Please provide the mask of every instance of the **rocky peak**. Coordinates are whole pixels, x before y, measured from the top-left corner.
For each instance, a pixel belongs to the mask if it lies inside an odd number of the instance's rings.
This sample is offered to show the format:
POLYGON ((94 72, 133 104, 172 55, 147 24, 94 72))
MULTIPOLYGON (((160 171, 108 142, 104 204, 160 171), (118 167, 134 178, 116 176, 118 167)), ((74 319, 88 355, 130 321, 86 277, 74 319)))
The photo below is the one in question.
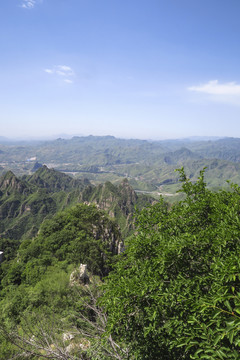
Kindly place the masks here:
POLYGON ((132 204, 136 202, 137 200, 137 195, 135 191, 133 189, 129 183, 127 179, 124 179, 119 186, 119 190, 121 195, 127 199, 127 202, 132 204))
POLYGON ((49 190, 50 192, 65 191, 72 191, 73 189, 77 189, 81 190, 90 183, 86 180, 74 179, 64 173, 57 171, 53 169, 49 169, 46 165, 43 165, 32 175, 28 179, 29 182, 42 188, 49 190))
POLYGON ((16 191, 21 194, 29 190, 28 186, 22 180, 18 179, 12 171, 7 171, 0 179, 0 187, 1 191, 10 191, 8 192, 16 191))

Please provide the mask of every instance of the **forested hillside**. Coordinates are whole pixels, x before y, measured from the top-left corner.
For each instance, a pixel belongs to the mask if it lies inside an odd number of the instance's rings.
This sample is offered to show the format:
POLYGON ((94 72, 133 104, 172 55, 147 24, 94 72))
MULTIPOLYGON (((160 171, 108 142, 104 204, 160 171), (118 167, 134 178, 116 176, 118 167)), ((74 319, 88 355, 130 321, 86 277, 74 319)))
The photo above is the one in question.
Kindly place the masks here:
POLYGON ((240 348, 238 334, 240 306, 239 294, 240 192, 238 185, 229 185, 228 179, 240 184, 240 167, 238 155, 238 139, 222 139, 214 141, 171 141, 153 142, 134 140, 122 140, 111 137, 89 137, 34 144, 4 145, 0 156, 5 156, 0 184, 0 249, 3 253, 0 269, 0 311, 1 315, 0 338, 0 359, 22 359, 109 360, 115 358, 120 360, 239 359, 240 348), (164 194, 168 202, 159 197, 164 194), (185 169, 175 170, 184 165, 185 169))
MULTIPOLYGON (((1 225, 0 250, 4 252, 0 266, 0 303, 2 318, 2 323, 19 325, 24 323, 26 316, 28 320, 28 314, 41 309, 41 316, 45 316, 47 312, 54 312, 57 318, 53 321, 62 321, 62 313, 68 314, 71 307, 74 313, 80 304, 76 300, 77 292, 70 287, 79 282, 79 277, 77 269, 81 263, 86 264, 91 281, 97 282, 108 274, 112 267, 116 257, 124 248, 124 239, 134 231, 134 214, 136 210, 152 203, 153 199, 141 194, 137 195, 131 187, 126 179, 116 186, 109 182, 96 186, 92 185, 87 179, 75 179, 63 173, 41 166, 32 175, 16 176, 10 170, 0 177, 0 203, 1 225)), ((7 359, 16 352, 2 332, 0 349, 0 359, 7 359)), ((69 325, 67 320, 64 326, 68 329, 69 325)))
MULTIPOLYGON (((67 333, 73 324, 72 320, 81 307, 81 297, 74 284, 78 284, 80 274, 76 270, 81 263, 87 264, 92 281, 94 274, 101 278, 109 273, 116 256, 123 247, 121 234, 118 225, 114 221, 109 219, 105 213, 92 205, 79 204, 72 208, 59 213, 50 220, 46 220, 41 227, 37 237, 22 241, 17 251, 17 255, 12 257, 12 260, 6 260, 2 262, 0 275, 1 281, 0 295, 1 323, 5 323, 7 327, 12 325, 23 329, 26 325, 25 321, 29 322, 28 326, 35 328, 30 337, 36 336, 42 325, 34 323, 32 319, 35 315, 40 322, 49 316, 56 323, 60 323, 67 333), (40 325, 38 329, 34 326, 40 325)), ((25 348, 28 344, 22 345, 22 351, 11 346, 4 334, 5 329, 1 327, 2 331, 0 338, 0 359, 10 359, 13 355, 20 354, 18 358, 25 358, 25 348)), ((58 329, 54 328, 49 336, 57 337, 58 329)), ((30 359, 38 359, 41 352, 35 357, 28 354, 30 359)), ((26 328, 26 336, 30 328, 26 328)), ((43 355, 48 354, 43 351, 43 355)))
POLYGON ((28 239, 36 236, 43 221, 52 218, 56 213, 79 203, 95 204, 99 208, 105 210, 110 216, 116 220, 121 229, 123 235, 127 236, 131 234, 134 228, 134 219, 135 207, 141 209, 148 204, 152 203, 153 199, 141 194, 136 194, 128 183, 126 179, 122 181, 119 185, 114 185, 109 182, 96 186, 92 185, 87 179, 82 180, 73 178, 65 174, 43 166, 32 175, 16 177, 10 170, 0 178, 0 250, 4 250, 4 257, 9 257, 17 248, 22 239, 28 239))
POLYGON ((51 220, 44 221, 36 238, 23 240, 13 256, 1 263, 1 281, 0 304, 1 321, 0 330, 0 359, 50 359, 89 360, 112 359, 127 360, 229 359, 238 360, 240 351, 239 333, 240 295, 239 288, 240 252, 240 187, 232 184, 230 189, 213 192, 207 188, 202 170, 196 183, 192 183, 182 168, 179 173, 184 199, 170 207, 162 199, 138 212, 135 232, 125 242, 116 223, 94 205, 79 204, 55 215, 51 220))

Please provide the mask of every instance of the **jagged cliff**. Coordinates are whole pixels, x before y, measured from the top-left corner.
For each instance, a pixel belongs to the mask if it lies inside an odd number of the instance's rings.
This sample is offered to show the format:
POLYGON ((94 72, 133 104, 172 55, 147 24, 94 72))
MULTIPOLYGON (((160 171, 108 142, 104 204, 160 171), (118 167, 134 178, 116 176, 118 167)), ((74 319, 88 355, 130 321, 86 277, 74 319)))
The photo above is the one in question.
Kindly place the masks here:
POLYGON ((30 238, 36 235, 40 226, 44 219, 50 218, 59 211, 83 201, 88 204, 94 203, 99 208, 106 211, 111 217, 116 219, 124 235, 127 235, 133 228, 133 215, 136 207, 140 208, 153 201, 144 195, 137 195, 129 184, 127 180, 118 185, 114 185, 109 182, 98 186, 94 186, 86 179, 82 180, 73 178, 65 174, 43 166, 30 176, 25 176, 18 178, 10 171, 3 175, 0 179, 0 235, 6 237, 13 239, 30 238))
POLYGON ((137 195, 126 179, 125 179, 118 185, 114 185, 109 182, 97 186, 97 187, 92 186, 86 187, 82 193, 82 201, 89 203, 94 203, 100 208, 108 212, 111 217, 117 219, 120 226, 124 235, 130 232, 129 231, 133 230, 133 216, 135 212, 136 207, 140 209, 144 206, 151 204, 154 200, 144 195, 137 195))
POLYGON ((78 189, 79 190, 83 190, 87 185, 91 185, 88 179, 81 180, 72 178, 66 174, 53 170, 55 169, 50 169, 45 165, 41 166, 33 175, 24 177, 31 184, 36 185, 39 187, 46 189, 51 192, 63 191, 67 191, 67 192, 78 189))
POLYGON ((58 211, 63 209, 71 204, 68 199, 68 193, 73 192, 79 195, 81 191, 89 182, 79 180, 75 182, 69 176, 44 167, 37 170, 35 174, 29 177, 17 178, 10 170, 0 178, 0 235, 11 238, 18 239, 25 237, 31 237, 37 234, 39 227, 45 218, 53 216, 58 211))

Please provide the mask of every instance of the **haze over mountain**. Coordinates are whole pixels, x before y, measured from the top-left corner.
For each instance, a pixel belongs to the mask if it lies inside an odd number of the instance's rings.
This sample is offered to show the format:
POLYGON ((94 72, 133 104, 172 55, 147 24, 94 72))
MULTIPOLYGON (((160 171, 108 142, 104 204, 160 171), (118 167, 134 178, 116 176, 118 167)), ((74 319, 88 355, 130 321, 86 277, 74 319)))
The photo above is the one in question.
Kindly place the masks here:
POLYGON ((210 140, 188 139, 153 141, 134 139, 119 139, 112 136, 94 136, 80 137, 76 136, 70 139, 63 139, 59 138, 55 140, 32 143, 13 144, 9 145, 5 143, 0 144, 0 172, 11 170, 17 175, 31 175, 42 164, 73 176, 77 180, 86 178, 96 185, 109 181, 115 183, 119 183, 126 177, 135 190, 149 192, 158 199, 159 194, 166 195, 170 194, 175 195, 179 186, 178 176, 174 169, 184 166, 192 179, 196 180, 200 169, 206 166, 206 181, 211 188, 227 187, 227 180, 240 184, 240 138, 226 138, 210 140))

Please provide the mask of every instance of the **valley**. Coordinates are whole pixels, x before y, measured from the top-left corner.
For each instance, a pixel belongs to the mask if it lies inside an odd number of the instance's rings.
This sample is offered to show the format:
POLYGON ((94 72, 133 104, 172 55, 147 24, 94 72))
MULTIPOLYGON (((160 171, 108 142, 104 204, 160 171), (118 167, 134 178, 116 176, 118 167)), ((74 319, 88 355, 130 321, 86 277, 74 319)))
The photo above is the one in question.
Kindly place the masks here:
POLYGON ((192 180, 196 181, 200 169, 206 167, 205 179, 210 189, 228 188, 227 180, 240 184, 240 139, 234 138, 213 139, 204 141, 196 139, 151 141, 131 139, 133 140, 118 139, 112 136, 90 136, 86 137, 74 137, 68 140, 58 139, 54 141, 10 143, 0 144, 0 167, 1 174, 10 169, 15 175, 20 176, 33 174, 37 167, 45 164, 48 168, 52 168, 78 179, 87 178, 93 185, 98 185, 107 181, 118 184, 126 177, 134 190, 140 191, 158 198, 160 193, 171 201, 179 199, 177 192, 179 188, 178 176, 174 169, 184 167, 192 180))

